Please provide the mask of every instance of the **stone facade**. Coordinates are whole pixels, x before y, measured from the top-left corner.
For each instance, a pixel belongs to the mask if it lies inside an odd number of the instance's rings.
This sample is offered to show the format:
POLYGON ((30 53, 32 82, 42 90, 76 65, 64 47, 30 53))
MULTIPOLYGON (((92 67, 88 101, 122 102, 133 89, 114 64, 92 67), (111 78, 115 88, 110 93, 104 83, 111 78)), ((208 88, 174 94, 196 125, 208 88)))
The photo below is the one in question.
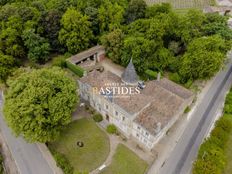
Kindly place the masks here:
POLYGON ((170 128, 177 120, 179 116, 183 113, 185 108, 190 105, 193 99, 193 93, 174 83, 166 79, 157 80, 146 82, 144 89, 140 89, 140 93, 136 95, 131 95, 126 98, 120 98, 120 96, 106 96, 96 92, 96 88, 102 87, 106 84, 113 83, 124 83, 121 78, 110 72, 105 72, 101 73, 97 71, 93 71, 78 81, 81 98, 89 102, 91 106, 103 115, 104 120, 117 126, 120 131, 128 138, 132 138, 138 142, 139 144, 148 149, 152 149, 157 142, 161 139, 170 128))

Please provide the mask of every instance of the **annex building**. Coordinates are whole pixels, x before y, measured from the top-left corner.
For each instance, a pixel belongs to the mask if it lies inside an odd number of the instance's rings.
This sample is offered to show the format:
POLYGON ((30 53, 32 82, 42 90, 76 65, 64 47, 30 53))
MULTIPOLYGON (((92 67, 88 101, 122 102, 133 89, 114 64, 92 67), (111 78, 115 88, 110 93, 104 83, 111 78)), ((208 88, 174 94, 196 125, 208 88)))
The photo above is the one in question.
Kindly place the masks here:
POLYGON ((81 98, 89 102, 91 106, 103 115, 104 120, 117 126, 120 131, 128 138, 132 138, 139 144, 148 149, 152 149, 155 145, 177 120, 179 116, 183 113, 186 107, 192 103, 193 97, 193 93, 181 86, 165 78, 150 81, 146 82, 141 86, 133 64, 131 60, 121 77, 109 71, 100 72, 95 70, 86 74, 87 75, 78 80, 80 93, 81 98), (106 88, 108 92, 103 92, 106 88))

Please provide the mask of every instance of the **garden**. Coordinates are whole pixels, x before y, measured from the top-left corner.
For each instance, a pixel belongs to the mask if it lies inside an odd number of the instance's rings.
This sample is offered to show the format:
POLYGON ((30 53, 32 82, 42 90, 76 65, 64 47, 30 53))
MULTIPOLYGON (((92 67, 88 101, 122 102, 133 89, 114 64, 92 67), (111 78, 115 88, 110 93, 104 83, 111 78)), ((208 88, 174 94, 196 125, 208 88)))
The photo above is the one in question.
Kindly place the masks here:
POLYGON ((119 144, 113 157, 113 159, 111 165, 106 168, 101 174, 144 174, 148 166, 148 164, 131 151, 125 146, 121 144, 119 144))
POLYGON ((62 133, 59 139, 49 144, 50 149, 62 154, 66 157, 69 162, 74 169, 74 173, 81 172, 89 172, 100 166, 106 159, 109 153, 110 147, 110 143, 108 138, 106 134, 99 128, 97 126, 93 120, 84 118, 77 121, 72 122, 62 133), (77 145, 77 142, 83 142, 83 147, 77 145))

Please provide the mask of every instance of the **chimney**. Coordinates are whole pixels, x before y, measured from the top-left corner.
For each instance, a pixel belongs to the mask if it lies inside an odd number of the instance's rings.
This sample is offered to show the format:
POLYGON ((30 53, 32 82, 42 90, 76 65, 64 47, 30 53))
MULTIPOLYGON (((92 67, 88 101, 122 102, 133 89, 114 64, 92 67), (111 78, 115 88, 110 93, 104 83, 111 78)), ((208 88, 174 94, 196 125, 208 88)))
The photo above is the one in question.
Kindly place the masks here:
POLYGON ((161 77, 161 73, 159 72, 157 76, 157 81, 160 81, 161 77))

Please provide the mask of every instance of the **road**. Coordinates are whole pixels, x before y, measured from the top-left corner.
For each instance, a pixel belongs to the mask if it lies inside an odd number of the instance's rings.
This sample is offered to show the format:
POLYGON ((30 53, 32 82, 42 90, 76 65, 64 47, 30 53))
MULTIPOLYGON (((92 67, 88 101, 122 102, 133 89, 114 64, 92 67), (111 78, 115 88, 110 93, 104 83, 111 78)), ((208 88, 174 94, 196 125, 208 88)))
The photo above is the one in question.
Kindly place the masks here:
MULTIPOLYGON (((43 157, 41 152, 36 144, 30 144, 26 142, 23 138, 19 137, 20 138, 14 138, 16 137, 12 135, 11 131, 7 126, 4 120, 3 121, 3 116, 1 110, 0 111, 0 128, 4 138, 5 139, 7 144, 16 163, 16 165, 20 173, 21 174, 53 174, 52 170, 46 161, 43 157)), ((2 93, 0 90, 0 109, 2 108, 2 104, 3 102, 2 97, 2 93)))
POLYGON ((191 173, 192 164, 196 158, 198 151, 199 147, 208 133, 214 122, 218 108, 224 103, 224 98, 232 83, 232 75, 231 54, 230 57, 230 62, 226 66, 221 72, 217 74, 211 86, 198 106, 192 116, 187 126, 170 155, 159 169, 155 168, 155 163, 150 169, 148 174, 187 174, 191 173))

